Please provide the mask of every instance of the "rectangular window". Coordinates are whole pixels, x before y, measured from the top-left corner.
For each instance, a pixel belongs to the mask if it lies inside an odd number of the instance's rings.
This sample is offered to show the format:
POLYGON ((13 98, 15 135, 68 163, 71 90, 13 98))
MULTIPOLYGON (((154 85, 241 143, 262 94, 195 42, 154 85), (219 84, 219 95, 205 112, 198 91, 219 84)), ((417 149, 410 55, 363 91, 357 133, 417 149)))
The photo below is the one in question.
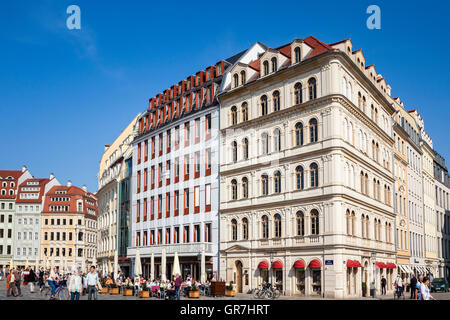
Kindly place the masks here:
POLYGON ((195 144, 199 143, 200 139, 200 118, 196 118, 198 119, 195 119, 195 144))
POLYGON ((189 180, 190 163, 189 162, 190 158, 189 160, 189 155, 185 155, 184 158, 184 180, 189 180))
POLYGON ((158 166, 158 187, 162 187, 162 163, 159 163, 158 166))
POLYGON ((152 195, 151 200, 150 207, 151 205, 150 218, 152 220, 154 220, 155 203, 154 195, 153 197, 152 195))
POLYGON ((171 132, 169 129, 166 133, 166 153, 170 153, 171 149, 171 132))
POLYGON ((175 149, 177 150, 179 148, 180 138, 180 130, 179 126, 176 126, 175 129, 175 149))
POLYGON ((171 230, 170 228, 166 228, 165 231, 166 231, 165 234, 165 244, 170 244, 171 242, 171 230))
POLYGON ((183 239, 183 243, 189 243, 190 239, 190 233, 189 226, 184 226, 183 239))
POLYGON ((160 157, 163 153, 162 148, 163 150, 163 135, 161 132, 159 135, 159 141, 158 139, 159 145, 158 151, 159 150, 158 154, 160 157))
POLYGON ((147 198, 144 198, 143 205, 143 221, 147 221, 147 198))
POLYGON ((189 146, 190 142, 190 126, 188 121, 186 124, 185 122, 184 129, 184 141, 185 147, 189 146))
POLYGON ((184 215, 189 214, 189 189, 187 188, 185 189, 184 190, 184 215))
POLYGON ((138 143, 137 154, 137 164, 140 164, 141 162, 141 143, 138 143))
POLYGON ((179 231, 179 227, 174 227, 174 243, 178 244, 179 242, 180 244, 179 231))
POLYGON ((211 153, 211 149, 209 148, 207 148, 205 152, 205 176, 210 176, 211 174, 211 157, 212 157, 211 153))
POLYGON ((144 143, 144 162, 148 161, 148 141, 147 139, 144 143))
POLYGON ((150 235, 150 245, 155 245, 155 234, 154 230, 151 230, 150 235))
POLYGON ((170 193, 168 193, 170 192, 166 193, 166 218, 170 217, 170 193))
POLYGON ((194 225, 194 242, 201 242, 200 225, 196 224, 198 225, 194 225))
POLYGON ((160 245, 162 241, 162 229, 158 229, 157 241, 158 245, 160 245))
POLYGON ((140 183, 141 175, 141 171, 137 171, 137 193, 140 193, 140 183))
POLYGON ((137 200, 136 207, 136 222, 140 222, 140 200, 137 200))
POLYGON ((207 212, 211 211, 211 184, 206 184, 205 187, 205 212, 207 212))
POLYGON ((174 216, 178 216, 179 212, 179 192, 177 189, 174 194, 174 216))
POLYGON ((158 195, 158 219, 161 219, 162 217, 162 195, 158 195))
POLYGON ((154 189, 155 179, 155 166, 151 166, 151 189, 154 189))
POLYGON ((137 232, 136 235, 136 246, 139 247, 141 245, 140 240, 140 232, 137 232))
POLYGON ((152 137, 151 142, 151 158, 154 159, 155 157, 155 137, 152 137))
POLYGON ((211 235, 211 223, 206 223, 205 226, 205 242, 212 242, 211 235))
POLYGON ((169 185, 170 183, 170 178, 171 168, 171 164, 170 160, 167 160, 166 163, 166 185, 169 185))
POLYGON ((205 116, 205 131, 206 129, 205 136, 205 140, 209 140, 211 137, 211 114, 209 114, 205 116))
POLYGON ((179 176, 180 172, 179 163, 179 158, 177 158, 179 157, 175 158, 175 166, 174 170, 175 168, 174 178, 174 182, 177 183, 179 182, 179 176))
POLYGON ((144 170, 143 182, 144 184, 144 192, 147 191, 147 185, 148 181, 147 183, 148 177, 148 170, 146 167, 144 170))
POLYGON ((194 213, 199 213, 200 209, 200 188, 201 187, 197 186, 195 187, 194 188, 194 213))

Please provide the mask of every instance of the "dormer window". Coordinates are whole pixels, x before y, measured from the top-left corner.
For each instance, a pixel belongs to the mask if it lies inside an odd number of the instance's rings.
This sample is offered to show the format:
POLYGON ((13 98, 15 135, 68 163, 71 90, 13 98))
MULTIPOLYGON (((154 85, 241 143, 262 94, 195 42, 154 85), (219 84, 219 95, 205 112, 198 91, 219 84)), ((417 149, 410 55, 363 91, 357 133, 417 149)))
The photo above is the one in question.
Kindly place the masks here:
POLYGON ((272 72, 276 72, 277 70, 277 61, 276 57, 274 57, 271 59, 272 65, 272 72))
POLYGON ((234 81, 234 86, 235 88, 239 86, 239 78, 237 72, 236 75, 235 73, 233 77, 234 81))
POLYGON ((269 65, 268 61, 264 61, 263 66, 264 71, 264 75, 268 75, 269 73, 269 65))
POLYGON ((244 85, 246 82, 246 74, 244 70, 242 70, 241 73, 241 85, 244 85))
POLYGON ((295 63, 299 63, 301 60, 301 51, 300 47, 296 47, 294 51, 295 55, 295 63))

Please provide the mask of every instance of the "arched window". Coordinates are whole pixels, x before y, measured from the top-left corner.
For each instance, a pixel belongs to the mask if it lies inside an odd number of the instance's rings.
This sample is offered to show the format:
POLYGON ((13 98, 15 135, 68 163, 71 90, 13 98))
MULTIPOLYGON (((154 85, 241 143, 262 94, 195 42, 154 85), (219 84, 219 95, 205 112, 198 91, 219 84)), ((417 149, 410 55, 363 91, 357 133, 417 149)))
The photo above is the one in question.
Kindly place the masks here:
POLYGON ((281 216, 278 214, 277 213, 274 217, 274 237, 276 238, 280 238, 281 236, 282 227, 281 226, 281 216))
POLYGON ((344 119, 343 126, 344 134, 344 138, 347 142, 348 138, 348 121, 345 117, 344 119))
POLYGON ((261 98, 260 105, 261 103, 261 115, 267 115, 268 111, 268 107, 267 96, 265 95, 264 94, 261 98))
POLYGON ((349 133, 349 140, 350 144, 353 144, 353 125, 351 121, 349 123, 348 135, 349 133))
POLYGON ((237 124, 237 110, 236 106, 233 106, 231 109, 231 124, 233 125, 237 124))
POLYGON ((303 124, 301 123, 297 123, 295 126, 295 139, 296 146, 300 146, 303 145, 303 140, 304 142, 303 135, 303 124))
POLYGON ((351 228, 351 219, 350 212, 347 208, 346 215, 346 221, 347 231, 347 235, 351 235, 352 234, 351 231, 352 231, 351 228))
POLYGON ((365 230, 366 230, 365 226, 366 222, 364 214, 361 217, 361 237, 364 238, 366 237, 366 234, 365 230))
POLYGON ((356 228, 355 224, 356 218, 355 213, 356 212, 352 211, 351 218, 352 234, 354 237, 356 234, 356 228))
POLYGON ((354 174, 355 174, 354 170, 354 166, 352 165, 349 166, 350 170, 350 181, 349 179, 350 186, 351 188, 355 188, 354 179, 354 174))
POLYGON ((268 61, 264 61, 263 63, 264 75, 268 75, 269 73, 269 65, 268 61))
POLYGON ((279 129, 277 127, 274 132, 274 151, 280 151, 281 149, 281 134, 279 129))
POLYGON ((269 154, 268 153, 268 146, 269 148, 268 141, 268 135, 267 133, 263 133, 261 137, 262 154, 263 155, 269 154))
POLYGON ((297 233, 297 236, 303 236, 305 235, 304 222, 304 214, 302 211, 298 211, 296 214, 297 233))
POLYGON ((280 171, 276 171, 274 174, 274 192, 276 193, 280 193, 281 191, 281 175, 280 171))
POLYGON ((318 235, 319 233, 319 214, 317 210, 315 209, 313 209, 310 214, 311 220, 311 234, 314 235, 318 235))
POLYGON ((318 141, 318 124, 317 119, 314 118, 309 121, 310 137, 310 142, 313 143, 318 141))
POLYGON ((277 59, 278 58, 274 57, 271 59, 272 65, 272 72, 276 72, 277 70, 277 59))
POLYGON ((301 61, 301 51, 300 47, 296 47, 294 50, 295 56, 295 62, 297 63, 301 61))
POLYGON ((237 73, 233 75, 234 83, 234 88, 238 87, 239 85, 239 78, 237 73))
POLYGON ((245 176, 243 179, 242 177, 242 196, 244 199, 248 198, 248 180, 245 176))
POLYGON ((350 81, 348 81, 347 90, 347 97, 351 102, 352 100, 352 85, 350 81))
POLYGON ((294 88, 295 104, 301 104, 302 102, 302 84, 299 82, 295 84, 294 88))
POLYGON ((314 78, 310 78, 308 81, 309 96, 309 100, 313 100, 317 98, 317 92, 316 79, 314 78))
POLYGON ((344 172, 345 182, 345 186, 349 187, 350 183, 349 182, 349 166, 347 162, 344 165, 344 172))
POLYGON ((246 82, 246 74, 244 70, 242 70, 241 73, 241 83, 243 86, 246 82))
POLYGON ((242 119, 242 121, 248 121, 248 104, 245 102, 244 102, 241 107, 242 119))
POLYGON ((233 162, 237 162, 237 143, 238 142, 234 141, 232 143, 232 160, 233 162))
POLYGON ((14 195, 14 190, 11 190, 10 188, 9 193, 10 196, 14 195))
POLYGON ((261 190, 262 195, 268 195, 268 176, 264 174, 264 175, 261 176, 261 182, 262 192, 261 190))
POLYGON ((237 182, 234 178, 231 182, 231 190, 232 200, 237 200, 237 182))
POLYGON ((302 166, 297 166, 295 170, 296 178, 296 184, 297 190, 303 190, 304 188, 304 170, 302 166))
POLYGON ((265 215, 264 215, 261 220, 262 234, 262 238, 264 239, 268 239, 269 237, 269 228, 268 217, 265 215))
POLYGON ((310 181, 312 189, 314 187, 318 187, 318 166, 316 163, 312 163, 310 166, 310 175, 311 181, 310 181))
POLYGON ((280 110, 280 95, 279 91, 274 91, 273 94, 273 111, 275 112, 280 110))
POLYGON ((231 232, 232 240, 235 241, 237 240, 237 221, 234 219, 232 219, 231 224, 231 232))
POLYGON ((365 191, 365 179, 364 174, 361 170, 360 176, 360 180, 361 192, 363 194, 367 193, 365 191))
POLYGON ((365 194, 368 195, 369 195, 369 180, 367 172, 365 175, 365 194))
POLYGON ((367 239, 371 238, 370 237, 369 231, 370 229, 369 230, 370 226, 370 220, 368 215, 367 214, 366 219, 365 228, 366 226, 365 234, 367 239))
POLYGON ((365 114, 366 111, 366 100, 365 96, 363 96, 363 100, 362 109, 365 114))
POLYGON ((347 94, 347 81, 345 77, 343 78, 342 79, 342 93, 345 97, 347 94))
POLYGON ((249 153, 249 143, 247 138, 244 138, 243 143, 243 159, 246 160, 248 159, 249 153))
POLYGON ((242 221, 242 239, 244 240, 248 240, 248 220, 247 218, 243 218, 242 221))

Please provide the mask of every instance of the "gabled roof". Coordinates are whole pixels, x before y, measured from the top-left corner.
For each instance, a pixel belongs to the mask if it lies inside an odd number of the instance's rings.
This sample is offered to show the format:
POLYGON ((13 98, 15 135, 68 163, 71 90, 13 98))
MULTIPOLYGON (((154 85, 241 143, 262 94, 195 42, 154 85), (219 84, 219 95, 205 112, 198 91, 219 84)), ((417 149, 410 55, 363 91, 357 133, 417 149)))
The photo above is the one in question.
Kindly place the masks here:
POLYGON ((14 179, 18 179, 23 173, 22 171, 18 170, 0 170, 0 179, 6 179, 7 177, 11 177, 14 179))

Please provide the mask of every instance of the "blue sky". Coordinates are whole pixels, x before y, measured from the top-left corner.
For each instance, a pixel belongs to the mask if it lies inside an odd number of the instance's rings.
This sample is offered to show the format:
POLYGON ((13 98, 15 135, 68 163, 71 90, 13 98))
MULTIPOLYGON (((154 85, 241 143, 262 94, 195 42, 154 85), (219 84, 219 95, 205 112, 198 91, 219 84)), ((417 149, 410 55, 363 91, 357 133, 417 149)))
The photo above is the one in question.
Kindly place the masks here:
POLYGON ((73 0, 33 1, 16 0, 0 2, 0 136, 0 169, 19 169, 25 163, 35 177, 47 177, 52 171, 63 184, 70 179, 76 186, 86 184, 91 192, 97 189, 96 177, 99 161, 105 144, 111 143, 135 115, 145 109, 149 98, 199 70, 244 50, 258 40, 272 48, 311 34, 328 44, 350 37, 355 49, 362 48, 368 64, 375 64, 377 71, 383 75, 391 86, 393 96, 400 96, 408 108, 418 108, 425 120, 426 129, 433 139, 435 148, 445 157, 450 159, 450 146, 448 142, 447 120, 450 116, 449 54, 450 49, 448 21, 450 17, 450 5, 439 1, 316 1, 279 1, 280 10, 272 10, 269 1, 218 1, 189 0, 177 2, 73 0), (67 30, 66 25, 66 9, 71 3, 81 7, 81 30, 67 30), (381 9, 381 30, 369 30, 366 26, 366 7, 376 3, 381 9))

